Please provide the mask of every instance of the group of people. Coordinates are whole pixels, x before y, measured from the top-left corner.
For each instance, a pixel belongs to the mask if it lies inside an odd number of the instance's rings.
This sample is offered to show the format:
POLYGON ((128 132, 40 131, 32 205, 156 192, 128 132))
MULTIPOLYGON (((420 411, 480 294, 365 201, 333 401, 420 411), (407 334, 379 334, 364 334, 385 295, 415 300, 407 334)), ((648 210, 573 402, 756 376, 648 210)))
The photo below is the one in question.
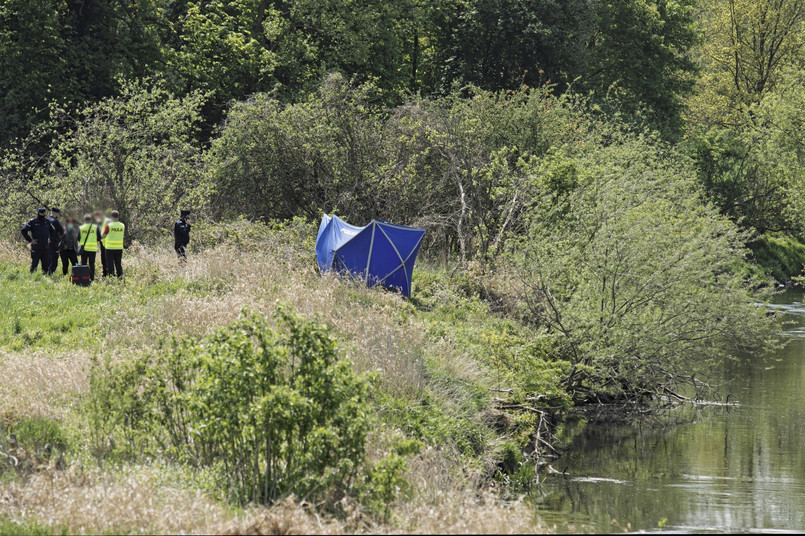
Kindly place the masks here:
MULTIPOLYGON (((22 236, 28 243, 31 254, 31 273, 35 272, 40 265, 43 272, 49 275, 56 273, 61 258, 63 275, 67 275, 70 267, 79 264, 89 266, 91 280, 95 280, 96 260, 99 253, 102 267, 102 277, 115 276, 119 278, 123 276, 122 263, 126 229, 117 210, 112 210, 107 217, 102 211, 96 211, 92 214, 85 214, 81 225, 68 215, 64 220, 64 226, 60 220, 61 212, 59 208, 53 206, 48 217, 46 208, 40 207, 37 211, 37 216, 28 221, 21 229, 22 236)), ((173 230, 174 238, 174 248, 180 260, 185 261, 190 238, 190 210, 182 210, 173 230)))

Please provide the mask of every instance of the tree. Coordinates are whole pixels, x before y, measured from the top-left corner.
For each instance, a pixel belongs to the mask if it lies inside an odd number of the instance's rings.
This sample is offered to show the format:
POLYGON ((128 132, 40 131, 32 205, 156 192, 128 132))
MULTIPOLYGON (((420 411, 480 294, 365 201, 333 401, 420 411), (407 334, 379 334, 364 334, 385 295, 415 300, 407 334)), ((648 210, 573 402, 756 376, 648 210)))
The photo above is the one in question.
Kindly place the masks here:
POLYGON ((669 135, 679 134, 682 99, 692 86, 692 77, 695 67, 688 54, 697 37, 693 22, 692 0, 675 1, 661 0, 572 1, 540 0, 465 0, 448 6, 452 11, 439 46, 442 94, 451 90, 454 83, 470 83, 486 90, 517 90, 522 84, 536 88, 548 82, 556 84, 560 94, 574 83, 576 88, 594 94, 598 103, 611 105, 617 97, 616 109, 627 114, 637 122, 645 122, 669 135))
POLYGON ((36 121, 43 118, 43 110, 47 113, 47 105, 50 100, 70 94, 66 77, 68 67, 62 59, 65 47, 61 34, 61 20, 59 8, 64 6, 51 0, 28 1, 24 0, 10 0, 0 3, 0 72, 4 73, 0 81, 0 144, 5 144, 17 137, 24 137, 36 121))
POLYGON ((673 137, 680 135, 683 98, 693 86, 695 67, 689 53, 697 38, 693 17, 694 0, 616 0, 596 3, 596 27, 587 44, 591 56, 586 70, 578 73, 582 87, 615 99, 619 108, 631 115, 644 114, 647 125, 673 137))
POLYGON ((201 90, 211 94, 205 116, 210 123, 217 125, 230 101, 244 99, 257 92, 271 93, 287 101, 303 100, 316 89, 320 80, 330 72, 340 72, 348 77, 357 76, 362 82, 371 81, 390 94, 387 98, 393 101, 405 83, 402 65, 402 46, 395 28, 401 16, 399 1, 291 0, 198 0, 173 14, 173 27, 165 41, 172 44, 167 51, 166 78, 174 80, 177 91, 201 90))
POLYGON ((199 165, 199 154, 194 137, 197 132, 204 95, 196 92, 182 98, 176 97, 159 84, 123 82, 119 97, 106 99, 81 111, 74 117, 58 111, 54 119, 66 125, 67 132, 54 141, 50 150, 47 174, 51 191, 57 192, 60 204, 85 210, 89 206, 111 207, 120 211, 122 220, 128 224, 128 239, 157 236, 169 232, 171 220, 179 204, 203 205, 205 195, 199 165))
POLYGON ((592 32, 593 13, 588 2, 577 0, 567 2, 552 0, 467 0, 451 5, 450 33, 443 36, 444 41, 439 48, 444 71, 442 91, 450 91, 454 81, 471 84, 490 91, 518 89, 523 85, 537 87, 548 81, 567 82, 584 71, 586 36, 592 32))
POLYGON ((707 386, 695 378, 706 377, 722 358, 750 348, 763 349, 775 335, 774 323, 765 317, 765 311, 751 304, 761 299, 742 275, 743 236, 737 227, 701 200, 690 165, 681 155, 650 138, 624 135, 609 131, 603 140, 589 139, 585 146, 567 147, 538 172, 542 179, 534 193, 536 201, 531 212, 529 230, 516 249, 522 297, 534 321, 558 341, 559 355, 574 364, 564 383, 577 402, 623 400, 644 401, 659 397, 707 392, 707 386), (557 193, 554 183, 571 186, 557 193), (573 178, 553 180, 556 173, 573 178))
POLYGON ((699 17, 705 39, 696 52, 704 74, 698 81, 696 94, 690 103, 690 121, 706 129, 712 127, 741 128, 746 120, 744 116, 750 106, 760 101, 767 93, 786 90, 780 84, 781 73, 790 65, 801 65, 803 49, 803 24, 805 20, 805 0, 710 0, 704 3, 699 17))
POLYGON ((24 137, 37 122, 47 119, 49 102, 55 101, 64 106, 78 106, 110 96, 118 90, 118 77, 136 78, 144 76, 152 70, 161 55, 154 23, 158 16, 158 7, 154 0, 136 0, 132 2, 121 2, 117 0, 36 0, 32 1, 9 0, 0 4, 0 71, 4 74, 0 84, 0 145, 7 145, 14 137, 24 137))
POLYGON ((266 94, 259 94, 232 107, 220 136, 213 143, 207 156, 210 183, 215 185, 214 205, 222 217, 243 214, 254 217, 286 219, 298 215, 317 217, 324 211, 336 211, 348 218, 366 218, 365 203, 370 188, 369 181, 377 165, 377 156, 380 143, 378 117, 371 113, 367 102, 374 89, 368 85, 353 87, 340 75, 335 74, 326 78, 316 94, 297 104, 286 104, 266 94))

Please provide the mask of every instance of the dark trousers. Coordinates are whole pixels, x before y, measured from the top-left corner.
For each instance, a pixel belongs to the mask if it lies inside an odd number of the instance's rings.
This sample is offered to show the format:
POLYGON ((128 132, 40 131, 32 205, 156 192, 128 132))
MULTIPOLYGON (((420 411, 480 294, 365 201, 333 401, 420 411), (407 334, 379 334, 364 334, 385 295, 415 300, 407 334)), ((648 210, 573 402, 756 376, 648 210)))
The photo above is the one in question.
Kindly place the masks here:
POLYGON ((98 241, 98 244, 100 255, 102 267, 102 276, 107 276, 109 272, 106 251, 107 251, 100 241, 98 241))
POLYGON ((186 247, 185 245, 181 245, 175 244, 175 250, 180 261, 181 262, 186 261, 186 247))
POLYGON ((112 250, 106 249, 106 263, 108 271, 108 275, 115 275, 119 278, 123 276, 122 267, 122 250, 112 250))
POLYGON ((50 262, 50 254, 49 249, 31 249, 31 257, 32 261, 30 269, 30 273, 34 273, 41 262, 42 271, 47 274, 49 272, 50 262))
POLYGON ((92 252, 82 251, 81 256, 81 265, 88 265, 90 268, 91 281, 95 279, 96 252, 92 252))
POLYGON ((59 256, 59 252, 58 248, 51 247, 49 250, 49 264, 48 273, 51 274, 55 273, 58 267, 59 256))
POLYGON ((78 263, 77 254, 75 250, 69 249, 71 250, 65 250, 60 252, 60 256, 62 263, 63 275, 68 275, 69 266, 70 265, 74 266, 78 263), (68 264, 69 260, 69 265, 68 264))

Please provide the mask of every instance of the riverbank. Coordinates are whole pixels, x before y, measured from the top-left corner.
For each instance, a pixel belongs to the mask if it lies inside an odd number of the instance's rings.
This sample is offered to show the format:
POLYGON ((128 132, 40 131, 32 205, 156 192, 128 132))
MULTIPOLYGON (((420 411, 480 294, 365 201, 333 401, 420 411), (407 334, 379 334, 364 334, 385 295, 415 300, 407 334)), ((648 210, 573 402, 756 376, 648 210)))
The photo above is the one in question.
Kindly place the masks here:
POLYGON ((785 233, 767 233, 750 243, 750 248, 757 266, 765 272, 773 281, 774 285, 789 288, 800 285, 798 279, 802 276, 805 265, 805 243, 795 237, 785 233))
MULTIPOLYGON (((263 225, 240 221, 199 230, 194 238, 195 251, 185 266, 178 263, 172 250, 133 245, 125 253, 126 280, 99 281, 88 289, 71 286, 66 278, 27 274, 25 249, 7 243, 0 251, 0 375, 9 380, 0 384, 0 451, 10 451, 12 430, 19 445, 12 454, 29 461, 16 467, 0 459, 0 521, 67 532, 155 532, 267 531, 278 525, 299 531, 334 532, 513 532, 550 530, 529 505, 516 498, 556 468, 535 463, 541 454, 553 455, 554 434, 562 435, 562 417, 575 404, 601 403, 629 392, 596 385, 580 376, 600 377, 600 370, 567 360, 568 344, 537 321, 518 299, 511 272, 485 273, 473 266, 461 271, 422 261, 416 268, 412 298, 319 275, 312 255, 315 225, 297 220, 284 225, 263 225), (191 337, 195 342, 236 321, 244 309, 271 316, 281 302, 304 318, 325 323, 356 373, 373 375, 375 387, 365 409, 372 419, 365 457, 348 492, 333 495, 315 505, 291 498, 272 508, 243 507, 222 492, 219 473, 180 461, 169 449, 145 454, 125 447, 126 419, 114 430, 99 425, 93 374, 102 363, 133 363, 143 356, 160 354, 172 337, 191 337)), ((719 304, 691 302, 705 314, 719 304)), ((640 317, 640 325, 650 325, 651 317, 640 317)))
MULTIPOLYGON (((526 504, 501 500, 499 490, 506 486, 528 487, 538 476, 528 459, 534 419, 530 412, 499 407, 515 375, 505 364, 532 339, 527 327, 490 311, 489 303, 478 297, 468 279, 425 264, 417 268, 415 298, 409 302, 395 293, 368 289, 316 273, 308 226, 261 229, 246 225, 230 229, 228 243, 211 246, 216 237, 198 235, 199 246, 211 245, 180 267, 171 251, 133 245, 124 256, 125 281, 102 281, 87 289, 71 286, 66 278, 27 274, 25 250, 6 244, 0 254, 0 377, 1 452, 10 452, 12 430, 19 445, 14 454, 31 462, 16 468, 0 459, 0 522, 4 533, 63 530, 67 532, 266 532, 278 527, 302 532, 472 532, 548 531, 526 504), (358 373, 373 372, 380 380, 371 402, 373 424, 367 447, 366 468, 388 467, 377 498, 345 497, 340 503, 314 506, 292 499, 270 509, 241 508, 222 497, 212 476, 165 458, 107 458, 98 454, 109 442, 93 425, 87 406, 91 391, 90 376, 97 363, 109 359, 122 362, 159 351, 160 342, 174 336, 201 337, 234 321, 244 308, 271 315, 278 302, 287 303, 304 318, 319 318, 331 327, 341 349, 358 373)), ((541 391, 561 400, 557 371, 545 360, 540 371, 528 376, 541 391)))

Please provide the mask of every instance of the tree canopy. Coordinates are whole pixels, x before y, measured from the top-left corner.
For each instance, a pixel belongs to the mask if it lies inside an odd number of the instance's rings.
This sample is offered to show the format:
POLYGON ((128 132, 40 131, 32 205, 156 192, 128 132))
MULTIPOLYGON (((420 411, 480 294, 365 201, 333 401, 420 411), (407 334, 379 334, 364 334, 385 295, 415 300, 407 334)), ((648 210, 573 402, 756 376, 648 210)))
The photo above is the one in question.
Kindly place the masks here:
POLYGON ((177 95, 199 90, 211 94, 203 112, 208 134, 222 118, 228 104, 257 92, 272 92, 285 101, 296 101, 313 92, 324 74, 335 71, 381 88, 385 104, 399 104, 410 94, 445 95, 457 85, 471 84, 491 92, 554 84, 560 93, 571 86, 603 96, 614 90, 623 106, 644 111, 654 126, 673 132, 679 127, 680 101, 689 86, 693 65, 687 53, 696 40, 690 1, 652 0, 630 1, 484 0, 376 0, 357 2, 350 0, 139 0, 33 1, 9 0, 0 4, 0 65, 5 76, 0 83, 0 145, 27 133, 31 126, 45 117, 48 103, 90 104, 119 92, 123 78, 162 78, 177 95))

